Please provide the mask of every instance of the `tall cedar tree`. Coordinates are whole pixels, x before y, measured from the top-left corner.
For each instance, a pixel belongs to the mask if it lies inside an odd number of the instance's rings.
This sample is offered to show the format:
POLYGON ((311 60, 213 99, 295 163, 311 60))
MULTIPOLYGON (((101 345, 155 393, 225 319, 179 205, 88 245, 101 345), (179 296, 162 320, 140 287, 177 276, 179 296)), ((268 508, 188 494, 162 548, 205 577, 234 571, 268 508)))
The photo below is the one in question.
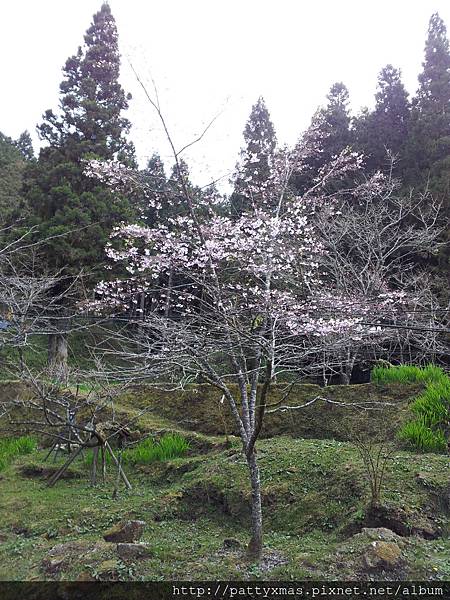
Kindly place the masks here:
POLYGON ((324 165, 328 164, 333 157, 339 155, 341 151, 352 143, 352 134, 350 128, 349 95, 347 87, 341 82, 337 82, 331 87, 327 97, 328 102, 326 106, 318 109, 313 117, 310 130, 312 138, 312 143, 320 147, 320 152, 315 153, 314 158, 308 160, 306 164, 302 165, 302 172, 294 174, 292 181, 296 193, 301 195, 306 190, 310 188, 314 179, 324 165))
POLYGON ((419 88, 413 103, 411 120, 412 124, 408 147, 408 168, 406 182, 417 187, 428 187, 434 195, 441 201, 443 206, 441 216, 446 229, 442 241, 445 242, 439 254, 439 273, 443 274, 443 284, 441 292, 444 299, 449 300, 448 279, 450 272, 450 227, 449 223, 450 209, 450 50, 446 27, 439 15, 436 13, 431 16, 425 48, 425 58, 422 72, 419 76, 419 88))
POLYGON ((31 160, 35 159, 33 146, 31 136, 29 132, 26 129, 13 144, 19 149, 23 156, 27 160, 31 160))
POLYGON ((98 278, 104 258, 104 249, 112 227, 131 217, 130 203, 124 198, 118 198, 96 181, 83 175, 84 161, 89 158, 116 159, 134 166, 134 147, 125 139, 131 124, 121 114, 128 106, 128 99, 118 80, 120 64, 117 30, 109 5, 105 3, 93 18, 93 22, 84 36, 84 46, 79 48, 77 53, 68 59, 63 70, 64 78, 60 86, 61 97, 59 115, 48 109, 44 115, 44 121, 38 128, 39 134, 49 145, 41 150, 38 161, 27 170, 25 189, 32 212, 32 225, 39 225, 39 234, 43 239, 52 238, 46 243, 45 266, 52 269, 64 269, 66 274, 73 275, 82 268, 90 272, 92 283, 98 278))
POLYGON ((413 102, 411 134, 409 144, 409 158, 410 169, 408 175, 408 183, 415 184, 430 180, 432 191, 439 194, 443 200, 449 195, 450 185, 450 57, 449 43, 445 24, 436 12, 430 19, 427 38, 425 46, 425 59, 423 63, 423 70, 419 77, 419 88, 413 102))
MULTIPOLYGON (((43 122, 38 128, 39 134, 49 145, 41 150, 38 161, 27 169, 24 188, 31 213, 30 224, 36 226, 42 245, 42 267, 52 271, 61 270, 65 277, 55 290, 55 294, 64 295, 76 274, 83 270, 88 287, 96 283, 102 274, 106 244, 113 227, 134 217, 129 200, 114 194, 96 180, 84 175, 85 161, 90 158, 119 160, 134 167, 134 147, 125 139, 131 124, 121 114, 127 108, 129 99, 118 81, 120 65, 117 30, 109 5, 104 3, 84 36, 84 45, 67 61, 63 70, 64 78, 60 86, 61 97, 59 115, 47 109, 43 122)), ((54 376, 63 379, 67 378, 67 357, 66 320, 59 320, 55 322, 55 333, 49 336, 49 363, 54 376)), ((73 301, 73 291, 71 287, 71 299, 64 302, 63 310, 73 301)))
POLYGON ((376 104, 373 112, 364 111, 354 122, 355 140, 355 148, 366 156, 366 166, 369 173, 379 170, 385 172, 392 167, 388 151, 395 160, 393 175, 401 175, 405 167, 405 145, 407 141, 410 111, 408 99, 408 94, 401 80, 401 71, 387 64, 379 73, 377 91, 375 95, 376 104))
POLYGON ((261 183, 267 181, 271 170, 271 166, 277 141, 274 127, 264 100, 261 96, 252 109, 243 133, 246 146, 241 150, 239 175, 234 182, 234 189, 230 199, 230 207, 232 215, 239 217, 243 212, 251 211, 253 206, 258 206, 258 199, 255 195, 255 190, 261 189, 261 183))
MULTIPOLYGON (((23 205, 22 193, 23 177, 27 159, 31 160, 33 156, 31 141, 28 132, 22 133, 18 140, 15 141, 0 132, 0 230, 11 225, 20 216, 23 218, 25 211, 23 205)), ((4 230, 2 235, 10 235, 9 231, 4 230)))

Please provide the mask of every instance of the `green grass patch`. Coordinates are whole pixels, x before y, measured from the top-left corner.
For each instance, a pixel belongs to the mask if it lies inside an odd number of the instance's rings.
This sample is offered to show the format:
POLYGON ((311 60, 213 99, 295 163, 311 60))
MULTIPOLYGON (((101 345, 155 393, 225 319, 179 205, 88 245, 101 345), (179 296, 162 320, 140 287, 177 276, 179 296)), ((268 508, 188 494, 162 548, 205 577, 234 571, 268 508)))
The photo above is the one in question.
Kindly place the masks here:
MULTIPOLYGON (((259 578, 266 580, 337 580, 343 572, 349 580, 361 578, 361 562, 369 540, 351 539, 347 529, 365 509, 369 497, 361 461, 353 444, 326 440, 302 440, 285 437, 259 440, 258 457, 261 470, 266 552, 279 553, 285 562, 271 569, 246 562, 242 555, 249 538, 251 493, 246 462, 237 439, 232 439, 233 447, 155 464, 146 469, 127 466, 126 472, 134 488, 128 492, 122 485, 117 496, 112 493, 116 475, 113 468, 107 470, 106 484, 92 488, 85 469, 84 477, 60 480, 53 488, 45 487, 42 478, 25 476, 22 468, 30 463, 30 457, 20 457, 0 477, 1 535, 5 538, 0 545, 0 580, 75 580, 99 572, 102 561, 118 559, 115 546, 101 541, 106 530, 123 519, 146 520, 142 541, 149 544, 152 554, 148 559, 125 563, 130 571, 124 572, 118 560, 120 578, 139 580, 180 580, 188 574, 190 580, 243 580, 259 578), (58 572, 46 570, 50 549, 65 543, 76 544, 74 550, 68 550, 58 572), (231 537, 241 543, 240 550, 224 550, 223 542, 231 537)), ((423 455, 400 451, 389 461, 384 494, 387 504, 403 508, 413 525, 433 511, 433 517, 446 533, 449 519, 446 501, 448 485, 448 458, 437 454, 423 455)), ((449 579, 450 572, 448 535, 432 541, 412 536, 402 549, 408 566, 407 577, 412 580, 449 579)), ((42 449, 32 461, 41 465, 46 452, 42 449)), ((66 458, 62 457, 53 467, 57 468, 66 458)))
POLYGON ((35 438, 28 436, 24 436, 16 439, 6 439, 0 440, 0 471, 4 470, 12 461, 17 456, 28 454, 32 453, 37 447, 37 442, 35 438))
POLYGON ((432 364, 429 364, 423 367, 412 365, 403 365, 388 367, 384 367, 380 366, 376 367, 372 370, 371 377, 373 382, 381 384, 398 383, 404 384, 417 383, 424 383, 437 382, 443 380, 448 379, 442 368, 432 364))
POLYGON ((399 433, 399 438, 404 441, 409 445, 423 452, 431 452, 442 453, 446 451, 447 445, 446 438, 442 430, 438 429, 435 430, 430 427, 422 420, 419 419, 405 424, 399 433))
POLYGON ((420 382, 426 384, 426 389, 411 403, 411 410, 416 415, 416 419, 403 425, 399 432, 399 438, 410 447, 422 452, 445 452, 447 448, 447 441, 445 433, 445 429, 448 425, 450 417, 450 379, 443 369, 432 364, 422 367, 411 365, 403 365, 391 367, 375 367, 372 373, 372 380, 380 384, 393 383, 411 384, 420 382))
MULTIPOLYGON (((133 448, 125 449, 122 453, 122 462, 125 464, 149 464, 157 462, 162 462, 176 458, 184 457, 191 447, 189 442, 181 435, 177 433, 167 433, 160 438, 159 442, 150 437, 140 442, 133 448)), ((90 452, 85 459, 88 465, 92 464, 93 457, 90 452)), ((113 463, 110 455, 106 453, 106 460, 108 464, 113 463)))

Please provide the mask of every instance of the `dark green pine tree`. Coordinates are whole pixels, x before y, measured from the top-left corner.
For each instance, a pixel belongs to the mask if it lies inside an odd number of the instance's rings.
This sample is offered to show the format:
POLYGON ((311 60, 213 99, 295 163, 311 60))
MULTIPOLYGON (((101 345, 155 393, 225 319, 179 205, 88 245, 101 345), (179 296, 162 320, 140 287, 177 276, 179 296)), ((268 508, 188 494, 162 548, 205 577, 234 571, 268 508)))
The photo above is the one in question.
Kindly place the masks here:
POLYGON ((188 164, 183 159, 179 159, 173 166, 169 177, 167 181, 167 199, 163 208, 165 218, 177 216, 181 214, 186 214, 187 209, 186 204, 186 193, 188 194, 197 210, 197 213, 202 210, 202 192, 201 188, 192 183, 188 164))
POLYGON ((168 202, 168 196, 167 179, 164 168, 163 162, 159 154, 154 153, 148 161, 145 169, 141 172, 142 180, 144 184, 145 193, 140 201, 140 217, 147 226, 152 226, 156 224, 160 218, 161 213, 165 210, 168 202))
POLYGON ((408 142, 408 170, 406 174, 406 183, 420 189, 428 188, 435 197, 442 202, 441 219, 444 228, 442 249, 439 254, 435 271, 442 281, 439 292, 444 302, 448 302, 449 294, 448 283, 450 272, 450 113, 450 50, 446 27, 439 15, 435 13, 431 17, 429 24, 422 72, 419 76, 419 88, 413 102, 411 132, 408 142))
POLYGON ((0 229, 10 226, 14 220, 23 215, 20 214, 20 208, 22 204, 22 193, 23 175, 26 163, 24 156, 17 146, 17 143, 0 132, 0 229))
POLYGON ((449 43, 445 24, 436 12, 430 19, 427 38, 425 46, 425 58, 423 64, 423 70, 419 77, 419 88, 413 101, 411 135, 409 141, 409 153, 408 157, 410 165, 407 179, 408 183, 417 185, 428 181, 433 192, 438 194, 444 200, 449 195, 450 187, 450 54, 449 43))
POLYGON ((239 217, 243 212, 250 211, 260 202, 261 190, 270 174, 273 157, 277 141, 274 127, 264 100, 261 96, 252 109, 243 133, 245 145, 241 152, 240 165, 234 180, 234 189, 230 199, 230 209, 233 216, 239 217))
POLYGON ((393 175, 401 175, 405 167, 405 145, 407 141, 410 110, 408 99, 408 94, 402 82, 400 70, 396 69, 391 65, 387 65, 381 71, 378 77, 378 84, 375 96, 376 104, 373 112, 363 111, 359 117, 354 121, 355 149, 365 154, 367 171, 372 172, 379 170, 385 172, 390 170, 392 166, 390 156, 396 159, 393 168, 393 175))
MULTIPOLYGON (((108 4, 104 3, 96 14, 84 37, 84 44, 75 55, 68 59, 63 69, 64 77, 60 87, 60 109, 57 115, 51 109, 45 113, 43 122, 38 128, 41 138, 49 144, 41 150, 38 160, 27 168, 24 188, 31 213, 30 224, 36 226, 41 240, 42 267, 52 271, 61 270, 66 277, 55 293, 64 294, 73 277, 83 270, 85 283, 89 288, 106 275, 103 268, 106 242, 113 227, 135 216, 128 199, 114 194, 96 179, 84 175, 85 161, 92 158, 116 159, 134 167, 134 148, 126 139, 131 124, 122 114, 128 107, 128 98, 119 82, 120 60, 116 24, 108 4)), ((64 333, 51 337, 49 359, 56 375, 65 376, 67 349, 64 333)))
POLYGON ((31 136, 29 132, 25 130, 14 143, 14 144, 21 153, 26 160, 32 160, 35 158, 33 146, 31 136))
POLYGON ((346 148, 352 144, 352 133, 350 129, 349 95, 347 87, 341 82, 333 84, 327 96, 328 101, 326 106, 317 110, 312 120, 311 135, 311 142, 319 147, 321 151, 316 153, 302 165, 302 172, 294 174, 292 181, 295 192, 300 195, 310 188, 314 179, 322 167, 346 148))
POLYGON ((131 124, 121 115, 128 106, 126 95, 118 80, 120 63, 116 25, 108 4, 103 4, 86 33, 84 46, 79 48, 77 54, 68 59, 64 68, 64 79, 60 86, 61 95, 59 115, 48 109, 44 116, 44 121, 38 128, 40 135, 49 145, 41 150, 38 161, 27 169, 25 188, 33 217, 32 224, 38 225, 41 239, 53 238, 46 243, 45 266, 54 269, 64 269, 66 273, 75 274, 82 268, 90 271, 92 281, 96 280, 102 267, 105 245, 112 227, 130 216, 130 202, 113 194, 96 180, 84 175, 85 161, 90 158, 116 159, 134 166, 134 147, 125 139, 131 124))
POLYGON ((337 82, 331 88, 327 96, 328 104, 323 113, 325 125, 325 130, 328 136, 323 147, 324 152, 323 161, 324 165, 334 156, 338 155, 343 149, 351 144, 352 140, 350 129, 349 94, 347 87, 341 82, 337 82))

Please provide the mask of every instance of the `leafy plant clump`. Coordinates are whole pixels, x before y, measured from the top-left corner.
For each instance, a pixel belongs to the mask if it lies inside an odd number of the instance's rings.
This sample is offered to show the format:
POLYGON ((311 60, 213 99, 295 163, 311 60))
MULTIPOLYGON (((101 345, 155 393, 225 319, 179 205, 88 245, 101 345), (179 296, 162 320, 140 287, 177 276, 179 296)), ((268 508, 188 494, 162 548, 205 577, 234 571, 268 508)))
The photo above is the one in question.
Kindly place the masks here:
POLYGON ((16 456, 28 454, 32 453, 37 447, 37 442, 35 438, 28 436, 24 436, 16 439, 10 439, 0 440, 0 471, 4 470, 16 456))
POLYGON ((399 438, 405 442, 411 447, 422 452, 445 452, 447 448, 446 430, 448 429, 450 418, 450 379, 442 368, 430 364, 422 368, 411 365, 402 365, 388 368, 382 367, 377 367, 373 370, 372 377, 376 383, 416 383, 421 382, 426 384, 426 389, 415 399, 410 408, 416 416, 415 420, 405 424, 399 432, 399 438))
POLYGON ((123 461, 134 464, 149 464, 155 462, 159 462, 185 456, 190 448, 189 442, 182 436, 176 433, 165 434, 157 443, 152 438, 148 438, 139 443, 135 448, 123 451, 123 461))
POLYGON ((372 371, 371 377, 373 382, 381 384, 398 383, 404 384, 413 383, 425 383, 436 382, 444 380, 448 380, 448 377, 441 367, 431 364, 422 367, 411 365, 401 365, 388 367, 380 366, 375 367, 372 371))
POLYGON ((442 430, 438 429, 435 430, 426 425, 424 421, 418 418, 417 420, 406 423, 399 433, 399 438, 404 441, 410 446, 422 452, 430 452, 441 453, 445 451, 447 446, 446 437, 442 430))
MULTIPOLYGON (((190 448, 190 444, 182 435, 175 433, 167 433, 158 442, 152 438, 148 438, 140 442, 133 448, 125 449, 122 453, 122 462, 125 464, 150 464, 156 462, 162 462, 168 460, 185 456, 190 448)), ((86 456, 86 462, 88 465, 92 464, 92 455, 91 453, 86 456)), ((105 454, 107 463, 111 463, 111 458, 109 454, 105 454)))

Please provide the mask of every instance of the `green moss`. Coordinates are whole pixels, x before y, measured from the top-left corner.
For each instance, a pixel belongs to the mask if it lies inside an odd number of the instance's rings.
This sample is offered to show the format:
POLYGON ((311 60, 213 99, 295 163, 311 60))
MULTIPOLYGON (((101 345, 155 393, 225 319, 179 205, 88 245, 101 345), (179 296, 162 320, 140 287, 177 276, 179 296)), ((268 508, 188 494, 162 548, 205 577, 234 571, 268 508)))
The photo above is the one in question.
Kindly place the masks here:
MULTIPOLYGON (((315 385, 301 384, 293 386, 287 398, 285 385, 275 385, 271 388, 267 404, 284 404, 295 406, 304 404, 317 396, 324 396, 342 405, 331 404, 320 400, 305 409, 266 414, 262 432, 262 438, 288 434, 294 437, 347 440, 351 437, 351 431, 366 428, 376 431, 378 427, 378 418, 389 418, 394 428, 398 428, 410 418, 409 404, 423 388, 423 383, 407 386, 396 383, 385 385, 369 384, 361 385, 320 387, 315 385), (366 411, 362 407, 366 402, 381 403, 385 409, 376 414, 369 422, 365 417, 366 411)), ((220 391, 207 384, 188 387, 184 390, 167 392, 155 389, 149 386, 139 386, 120 397, 118 402, 123 409, 142 410, 147 409, 154 419, 162 418, 176 423, 180 429, 189 429, 208 435, 221 435, 238 434, 227 403, 220 403, 222 396, 220 391)), ((232 390, 237 394, 238 390, 231 385, 232 390)))

